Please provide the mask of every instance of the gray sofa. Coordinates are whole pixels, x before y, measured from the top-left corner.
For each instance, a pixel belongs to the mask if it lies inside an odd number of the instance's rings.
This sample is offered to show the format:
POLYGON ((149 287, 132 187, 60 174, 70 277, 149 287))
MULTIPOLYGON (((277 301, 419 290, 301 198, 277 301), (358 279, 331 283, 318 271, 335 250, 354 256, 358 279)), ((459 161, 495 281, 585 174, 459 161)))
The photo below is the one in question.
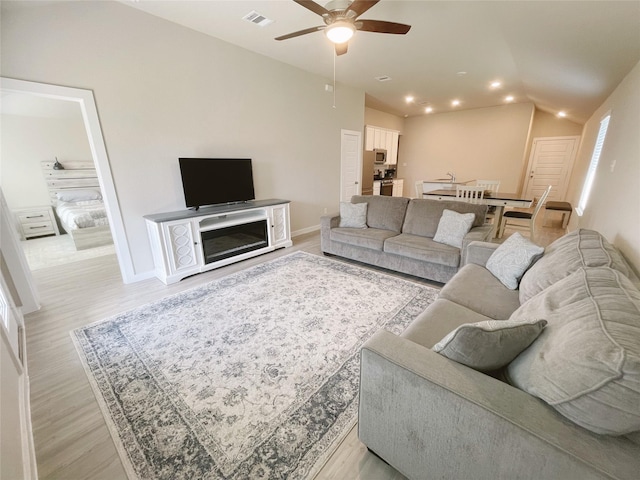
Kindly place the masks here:
POLYGON ((451 279, 463 263, 467 245, 473 241, 482 241, 489 240, 493 231, 492 226, 484 226, 487 206, 462 202, 382 196, 353 196, 351 203, 367 203, 366 228, 340 227, 340 215, 330 215, 321 217, 321 248, 324 253, 336 255, 400 272, 444 283, 451 279), (462 249, 433 241, 440 219, 445 209, 460 213, 473 213, 475 218, 471 229, 463 239, 462 249))
POLYGON ((361 441, 371 450, 410 479, 640 479, 640 281, 616 249, 595 231, 579 229, 566 235, 545 249, 544 255, 525 272, 518 290, 509 290, 484 267, 498 245, 477 241, 468 246, 466 265, 445 285, 437 299, 399 336, 380 330, 364 345, 361 355, 361 377, 358 433, 361 441), (548 320, 546 326, 535 340, 502 370, 483 373, 436 353, 431 347, 459 325, 493 319, 500 320, 523 316, 548 320))

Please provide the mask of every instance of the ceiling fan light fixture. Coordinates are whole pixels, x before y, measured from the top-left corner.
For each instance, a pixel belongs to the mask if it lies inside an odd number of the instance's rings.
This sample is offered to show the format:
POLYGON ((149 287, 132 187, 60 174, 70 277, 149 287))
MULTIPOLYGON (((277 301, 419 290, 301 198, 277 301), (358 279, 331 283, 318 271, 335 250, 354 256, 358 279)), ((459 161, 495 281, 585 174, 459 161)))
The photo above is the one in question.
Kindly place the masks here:
POLYGON ((336 44, 341 44, 346 42, 352 38, 356 30, 354 25, 349 22, 340 20, 335 22, 329 26, 324 30, 325 34, 329 40, 336 44))

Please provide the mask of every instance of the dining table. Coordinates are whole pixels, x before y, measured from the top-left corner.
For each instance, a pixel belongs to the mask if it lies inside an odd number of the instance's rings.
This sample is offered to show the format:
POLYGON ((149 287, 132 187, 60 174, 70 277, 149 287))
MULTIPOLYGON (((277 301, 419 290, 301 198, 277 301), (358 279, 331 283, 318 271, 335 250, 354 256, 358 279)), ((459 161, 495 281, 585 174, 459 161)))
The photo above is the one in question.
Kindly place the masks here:
MULTIPOLYGON (((496 207, 494 221, 494 236, 497 237, 505 207, 510 207, 529 208, 533 203, 533 199, 524 198, 522 195, 515 193, 491 192, 487 192, 482 199, 473 200, 477 203, 496 207)), ((423 193, 423 198, 429 198, 439 200, 452 200, 456 198, 456 189, 448 188, 444 188, 423 193)))

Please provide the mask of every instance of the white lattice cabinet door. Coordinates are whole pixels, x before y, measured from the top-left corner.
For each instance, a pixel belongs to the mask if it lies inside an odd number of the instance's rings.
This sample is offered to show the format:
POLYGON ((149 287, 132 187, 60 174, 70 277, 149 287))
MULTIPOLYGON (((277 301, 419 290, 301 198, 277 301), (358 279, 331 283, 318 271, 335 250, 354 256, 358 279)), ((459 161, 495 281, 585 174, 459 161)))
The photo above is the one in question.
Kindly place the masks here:
POLYGON ((289 246, 292 244, 290 231, 289 212, 289 204, 284 204, 271 207, 272 242, 273 247, 285 246, 289 246))
POLYGON ((168 255, 170 274, 183 273, 193 270, 194 274, 200 271, 200 260, 199 255, 201 250, 198 248, 199 244, 199 235, 197 241, 191 221, 182 221, 169 222, 163 225, 167 242, 166 246, 168 255))

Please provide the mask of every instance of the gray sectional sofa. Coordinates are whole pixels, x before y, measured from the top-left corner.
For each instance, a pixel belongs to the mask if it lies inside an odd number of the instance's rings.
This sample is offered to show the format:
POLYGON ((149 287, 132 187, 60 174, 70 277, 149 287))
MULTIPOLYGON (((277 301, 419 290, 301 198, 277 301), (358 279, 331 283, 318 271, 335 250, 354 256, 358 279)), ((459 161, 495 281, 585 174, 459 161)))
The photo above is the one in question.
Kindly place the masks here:
POLYGON ((336 255, 381 267, 443 283, 451 279, 463 263, 467 245, 473 241, 482 241, 489 240, 493 231, 492 226, 484 226, 487 206, 462 202, 382 196, 353 196, 351 203, 367 203, 366 228, 340 227, 340 215, 330 215, 321 217, 321 248, 324 253, 336 255), (471 229, 464 238, 460 248, 434 241, 440 220, 445 209, 460 213, 473 213, 475 217, 471 229))
POLYGON ((640 479, 640 280, 615 248, 596 231, 579 229, 561 238, 545 249, 544 255, 525 272, 518 289, 510 290, 485 267, 498 245, 476 241, 468 246, 465 265, 443 288, 437 299, 399 337, 382 329, 365 343, 362 352, 358 435, 363 444, 410 479, 640 479), (499 371, 482 372, 435 352, 432 347, 460 325, 491 320, 502 322, 508 319, 546 320, 546 326, 532 343, 499 371))

